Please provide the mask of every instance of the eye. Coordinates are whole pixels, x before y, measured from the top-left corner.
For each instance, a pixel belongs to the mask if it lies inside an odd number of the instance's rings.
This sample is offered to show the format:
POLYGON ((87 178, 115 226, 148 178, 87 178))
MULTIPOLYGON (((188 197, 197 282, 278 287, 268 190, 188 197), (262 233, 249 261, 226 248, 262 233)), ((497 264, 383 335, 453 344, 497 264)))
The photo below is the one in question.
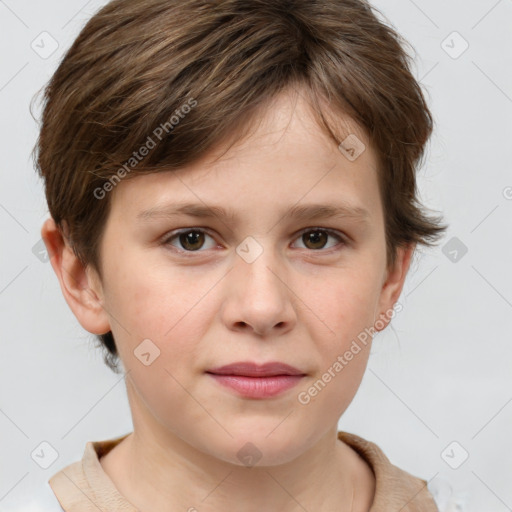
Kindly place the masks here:
MULTIPOLYGON (((336 238, 340 242, 342 246, 346 243, 344 238, 341 235, 334 231, 321 228, 309 228, 302 231, 299 235, 299 240, 303 241, 306 247, 306 249, 310 249, 316 251, 324 249, 327 241, 330 236, 336 238)), ((333 248, 332 244, 331 247, 326 248, 333 248)))
MULTIPOLYGON (((201 252, 200 249, 204 248, 205 237, 209 237, 213 242, 210 247, 205 248, 210 249, 216 246, 212 236, 207 233, 203 228, 189 228, 175 231, 163 240, 163 245, 170 245, 184 252, 201 252), (175 240, 179 243, 178 247, 173 243, 175 240)), ((331 230, 320 228, 308 228, 299 233, 299 238, 304 244, 306 249, 317 251, 325 249, 329 237, 337 239, 339 243, 326 248, 328 249, 338 245, 345 246, 346 242, 343 236, 336 232, 331 230)))
MULTIPOLYGON (((166 245, 171 245, 176 246, 170 242, 176 239, 182 247, 177 247, 186 252, 196 252, 203 246, 204 242, 205 236, 212 238, 207 232, 199 228, 195 228, 191 229, 186 229, 179 231, 164 239, 163 244, 166 245)), ((210 248, 214 247, 215 243, 210 247, 210 248)))

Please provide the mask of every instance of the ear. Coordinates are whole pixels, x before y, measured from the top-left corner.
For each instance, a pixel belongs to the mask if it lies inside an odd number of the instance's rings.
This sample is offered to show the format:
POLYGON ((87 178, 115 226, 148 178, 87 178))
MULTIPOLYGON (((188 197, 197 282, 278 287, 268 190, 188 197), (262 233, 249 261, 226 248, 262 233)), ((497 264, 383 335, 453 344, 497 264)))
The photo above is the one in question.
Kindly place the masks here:
POLYGON ((397 255, 395 265, 387 269, 380 296, 378 303, 379 318, 374 325, 376 331, 381 331, 388 325, 393 317, 391 313, 395 304, 400 296, 412 259, 416 245, 414 243, 397 249, 397 255))
POLYGON ((84 267, 57 226, 54 220, 50 218, 45 221, 41 230, 41 235, 49 255, 51 264, 59 280, 61 289, 65 299, 75 316, 83 328, 94 334, 103 334, 110 331, 109 317, 103 306, 103 292, 99 276, 92 268, 84 267))

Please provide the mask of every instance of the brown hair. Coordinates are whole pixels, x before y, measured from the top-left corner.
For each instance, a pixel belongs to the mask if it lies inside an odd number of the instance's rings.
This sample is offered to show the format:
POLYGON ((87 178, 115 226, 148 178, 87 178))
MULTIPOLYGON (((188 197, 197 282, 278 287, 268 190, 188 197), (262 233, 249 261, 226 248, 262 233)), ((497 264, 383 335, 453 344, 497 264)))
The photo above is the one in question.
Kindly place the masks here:
MULTIPOLYGON (((45 89, 41 129, 35 150, 37 169, 43 178, 50 213, 62 232, 64 227, 74 251, 83 264, 90 265, 101 275, 101 261, 98 249, 110 206, 109 193, 99 198, 98 190, 108 190, 107 181, 149 172, 166 171, 183 167, 219 145, 240 140, 270 99, 285 88, 299 86, 305 90, 320 125, 338 145, 343 140, 324 116, 322 100, 332 112, 344 113, 365 129, 379 157, 379 184, 384 207, 388 265, 396 263, 396 249, 409 243, 433 245, 447 227, 439 225, 441 218, 427 218, 418 201, 415 174, 434 124, 420 87, 410 70, 410 57, 403 48, 405 42, 395 30, 378 19, 379 12, 364 0, 113 0, 97 12, 82 29, 45 89), (149 145, 149 138, 158 143, 139 161, 133 161, 135 150, 149 145), (166 130, 158 142, 154 131, 159 127, 166 130)), ((119 371, 116 346, 111 332, 97 337, 104 348, 104 361, 113 371, 119 371)))

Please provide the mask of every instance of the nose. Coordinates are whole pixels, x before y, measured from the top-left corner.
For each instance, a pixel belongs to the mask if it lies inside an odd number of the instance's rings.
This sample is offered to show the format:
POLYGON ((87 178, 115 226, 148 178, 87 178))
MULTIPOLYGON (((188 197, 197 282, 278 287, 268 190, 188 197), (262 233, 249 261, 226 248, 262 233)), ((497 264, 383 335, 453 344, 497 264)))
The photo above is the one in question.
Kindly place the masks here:
POLYGON ((284 264, 280 263, 278 257, 269 249, 265 249, 255 260, 249 263, 239 256, 235 258, 234 268, 226 275, 227 283, 222 310, 223 321, 230 330, 249 331, 263 337, 286 333, 292 329, 296 321, 296 313, 294 308, 295 296, 287 281, 289 273, 284 264))

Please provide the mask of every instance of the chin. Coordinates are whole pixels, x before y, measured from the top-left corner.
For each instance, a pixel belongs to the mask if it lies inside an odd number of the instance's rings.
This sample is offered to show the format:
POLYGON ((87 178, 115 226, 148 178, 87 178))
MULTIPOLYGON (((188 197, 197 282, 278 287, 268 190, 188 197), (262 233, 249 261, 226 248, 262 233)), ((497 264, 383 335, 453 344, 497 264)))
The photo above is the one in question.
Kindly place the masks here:
POLYGON ((249 434, 246 429, 235 432, 231 429, 227 429, 233 437, 228 439, 219 454, 214 449, 212 454, 217 458, 234 465, 241 467, 254 467, 275 466, 285 464, 292 461, 302 453, 305 449, 300 442, 302 438, 291 435, 289 430, 283 429, 279 432, 280 428, 276 429, 274 422, 271 428, 256 429, 252 428, 253 434, 249 434))

